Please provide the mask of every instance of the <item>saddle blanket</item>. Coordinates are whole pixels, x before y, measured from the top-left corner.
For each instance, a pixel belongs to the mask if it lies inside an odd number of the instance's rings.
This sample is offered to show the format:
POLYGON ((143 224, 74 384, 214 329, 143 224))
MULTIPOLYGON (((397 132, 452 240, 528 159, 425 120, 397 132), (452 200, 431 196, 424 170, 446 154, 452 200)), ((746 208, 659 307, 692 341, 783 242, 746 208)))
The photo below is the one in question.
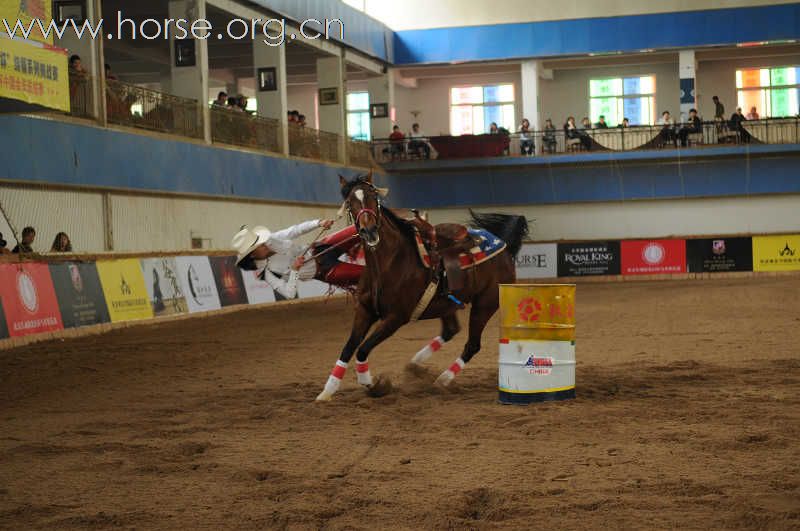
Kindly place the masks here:
MULTIPOLYGON (((469 234, 478 244, 467 253, 461 253, 459 257, 461 270, 465 270, 478 265, 492 258, 501 252, 506 248, 506 243, 502 240, 484 229, 480 229, 468 228, 469 234)), ((419 255, 421 260, 424 265, 429 268, 431 267, 431 259, 419 233, 415 234, 419 255)))

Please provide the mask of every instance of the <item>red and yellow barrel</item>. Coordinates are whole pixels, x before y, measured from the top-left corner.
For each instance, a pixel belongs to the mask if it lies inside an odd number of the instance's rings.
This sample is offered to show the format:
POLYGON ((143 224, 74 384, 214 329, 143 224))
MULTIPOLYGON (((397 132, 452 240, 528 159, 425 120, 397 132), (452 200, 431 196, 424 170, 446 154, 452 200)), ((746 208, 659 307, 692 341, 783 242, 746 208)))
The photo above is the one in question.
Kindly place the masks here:
POLYGON ((549 400, 561 400, 575 397, 575 284, 504 284, 499 286, 500 294, 499 396, 500 403, 524 404, 549 400))

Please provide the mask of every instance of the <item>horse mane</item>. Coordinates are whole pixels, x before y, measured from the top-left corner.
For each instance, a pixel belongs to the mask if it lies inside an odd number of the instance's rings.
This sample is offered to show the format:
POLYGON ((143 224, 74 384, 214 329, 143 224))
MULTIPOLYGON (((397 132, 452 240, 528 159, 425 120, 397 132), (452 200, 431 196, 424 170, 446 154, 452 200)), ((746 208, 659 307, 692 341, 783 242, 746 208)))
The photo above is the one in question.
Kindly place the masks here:
POLYGON ((407 238, 410 243, 416 246, 416 230, 413 224, 402 218, 395 212, 391 209, 386 207, 381 207, 381 213, 396 226, 401 233, 407 238))

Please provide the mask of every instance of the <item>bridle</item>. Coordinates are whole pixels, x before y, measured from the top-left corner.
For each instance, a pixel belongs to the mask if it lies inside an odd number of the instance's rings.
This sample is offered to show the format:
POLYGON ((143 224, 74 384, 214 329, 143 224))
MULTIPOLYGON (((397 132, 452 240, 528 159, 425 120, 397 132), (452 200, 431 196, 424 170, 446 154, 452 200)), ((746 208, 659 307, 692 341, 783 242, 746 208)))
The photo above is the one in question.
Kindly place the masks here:
POLYGON ((382 218, 380 214, 381 210, 381 202, 380 195, 374 186, 368 185, 364 186, 369 186, 369 190, 375 194, 375 198, 377 205, 376 209, 366 208, 364 199, 360 199, 363 207, 354 215, 350 207, 350 197, 346 202, 346 210, 350 223, 354 224, 359 235, 367 248, 374 252, 380 241, 379 231, 381 227, 382 218), (370 215, 376 220, 376 229, 377 233, 376 240, 372 242, 367 241, 361 234, 360 220, 366 215, 370 215))

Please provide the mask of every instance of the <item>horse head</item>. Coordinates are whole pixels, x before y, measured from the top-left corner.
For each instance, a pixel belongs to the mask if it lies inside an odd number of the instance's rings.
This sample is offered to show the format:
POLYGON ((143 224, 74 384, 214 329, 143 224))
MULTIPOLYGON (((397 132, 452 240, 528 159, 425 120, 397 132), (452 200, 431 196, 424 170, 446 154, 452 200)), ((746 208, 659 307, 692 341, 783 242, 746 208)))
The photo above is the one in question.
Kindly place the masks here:
POLYGON ((344 199, 341 213, 347 213, 351 221, 355 225, 359 235, 369 249, 374 250, 380 242, 381 210, 381 198, 386 196, 388 190, 379 188, 374 185, 372 179, 372 171, 367 174, 359 176, 349 181, 340 175, 341 192, 344 199))

